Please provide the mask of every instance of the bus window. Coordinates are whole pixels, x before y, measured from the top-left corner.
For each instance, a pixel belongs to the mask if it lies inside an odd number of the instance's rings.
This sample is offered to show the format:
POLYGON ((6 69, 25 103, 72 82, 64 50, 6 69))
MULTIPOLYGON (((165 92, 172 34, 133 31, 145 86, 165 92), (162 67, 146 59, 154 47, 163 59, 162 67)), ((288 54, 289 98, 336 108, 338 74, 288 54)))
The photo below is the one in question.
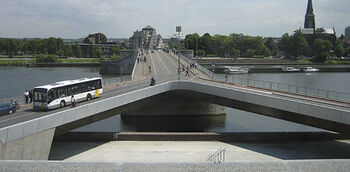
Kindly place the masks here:
POLYGON ((50 89, 48 93, 48 103, 49 103, 58 98, 57 89, 50 89))

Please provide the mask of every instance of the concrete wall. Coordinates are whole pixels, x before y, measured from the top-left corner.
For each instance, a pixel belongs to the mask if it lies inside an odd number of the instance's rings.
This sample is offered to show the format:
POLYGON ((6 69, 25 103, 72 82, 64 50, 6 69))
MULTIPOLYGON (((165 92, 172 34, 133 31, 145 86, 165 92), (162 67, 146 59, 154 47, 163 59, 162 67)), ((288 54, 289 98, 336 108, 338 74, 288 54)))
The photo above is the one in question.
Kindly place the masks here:
POLYGON ((169 82, 141 89, 124 94, 99 100, 74 108, 52 113, 52 114, 9 126, 0 128, 0 140, 2 147, 2 152, 11 150, 3 147, 9 143, 14 142, 18 149, 22 149, 21 144, 17 144, 16 140, 20 140, 26 137, 49 130, 54 132, 50 129, 57 130, 61 127, 61 132, 68 131, 77 126, 95 122, 109 117, 125 110, 136 107, 144 100, 171 91, 177 91, 177 94, 187 94, 194 97, 199 97, 202 101, 257 113, 320 128, 350 135, 350 112, 349 107, 332 106, 332 105, 298 99, 276 95, 266 91, 259 91, 248 88, 235 88, 190 81, 183 81, 179 82, 169 82))
POLYGON ((290 172, 330 172, 328 171, 347 172, 350 167, 350 160, 292 160, 286 161, 280 160, 282 161, 258 162, 235 162, 216 164, 211 162, 205 163, 132 163, 116 163, 110 162, 106 163, 92 162, 69 162, 47 161, 0 161, 0 172, 9 172, 26 171, 45 172, 49 171, 52 172, 71 171, 80 172, 94 172, 98 171, 111 172, 157 171, 163 172, 201 171, 214 171, 218 172, 225 171, 252 171, 269 172, 273 171, 290 172))
POLYGON ((138 51, 136 50, 121 50, 120 52, 120 56, 121 60, 117 61, 112 61, 102 62, 101 65, 100 73, 103 74, 120 75, 121 73, 125 75, 131 75, 133 71, 135 65, 136 59, 138 55, 138 51))
POLYGON ((21 138, 14 141, 9 142, 5 144, 0 144, 0 159, 3 160, 47 160, 49 155, 53 138, 55 130, 55 128, 47 130, 38 133, 21 138))

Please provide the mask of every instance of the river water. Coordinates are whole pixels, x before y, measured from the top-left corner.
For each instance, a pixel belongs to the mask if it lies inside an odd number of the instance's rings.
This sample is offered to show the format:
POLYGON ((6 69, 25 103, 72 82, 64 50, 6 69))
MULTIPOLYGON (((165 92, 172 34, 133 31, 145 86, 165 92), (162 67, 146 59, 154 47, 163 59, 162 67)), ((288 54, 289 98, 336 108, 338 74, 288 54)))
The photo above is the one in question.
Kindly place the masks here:
MULTIPOLYGON (((230 108, 227 108, 227 116, 208 116, 204 117, 192 116, 181 117, 167 116, 124 118, 119 115, 110 118, 75 130, 85 132, 89 131, 100 132, 142 131, 201 131, 224 132, 259 132, 304 131, 322 131, 322 130, 260 115, 230 108)), ((36 86, 63 80, 99 76, 99 68, 89 67, 62 67, 48 68, 4 67, 0 66, 0 99, 21 95, 26 89, 30 89, 36 86)), ((338 91, 350 93, 350 78, 348 73, 270 73, 266 74, 258 73, 252 74, 241 74, 236 76, 245 77, 252 79, 264 80, 276 82, 287 83, 296 85, 338 91)))

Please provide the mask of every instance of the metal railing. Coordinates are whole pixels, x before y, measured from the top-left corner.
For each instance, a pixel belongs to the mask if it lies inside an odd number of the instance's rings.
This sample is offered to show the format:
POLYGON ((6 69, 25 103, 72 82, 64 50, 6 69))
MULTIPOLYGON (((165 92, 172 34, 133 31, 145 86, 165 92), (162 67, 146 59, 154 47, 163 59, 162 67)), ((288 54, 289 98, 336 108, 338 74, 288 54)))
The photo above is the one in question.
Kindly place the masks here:
MULTIPOLYGON (((132 80, 132 76, 131 75, 127 75, 127 76, 118 77, 104 78, 103 79, 103 85, 105 86, 109 86, 116 85, 116 84, 132 80)), ((2 99, 0 99, 0 103, 11 103, 12 101, 16 101, 18 103, 22 105, 25 104, 25 99, 24 95, 22 96, 18 96, 2 99)))
POLYGON ((217 163, 219 164, 225 161, 225 154, 226 148, 221 148, 219 149, 214 153, 209 154, 207 158, 207 161, 213 161, 215 165, 217 163))
POLYGON ((196 68, 198 69, 209 76, 213 78, 215 78, 215 73, 209 70, 205 67, 202 66, 191 59, 186 57, 185 55, 180 55, 179 53, 180 57, 181 58, 186 61, 186 62, 190 64, 194 63, 196 64, 196 68))
POLYGON ((10 103, 14 101, 15 101, 20 104, 24 104, 25 103, 25 99, 24 95, 22 96, 18 96, 2 99, 0 99, 0 103, 10 103))
POLYGON ((118 84, 124 82, 132 80, 132 76, 130 75, 125 75, 127 76, 117 77, 107 78, 103 78, 103 85, 106 86, 110 86, 118 84))
POLYGON ((252 79, 239 77, 227 77, 227 75, 216 75, 215 78, 216 81, 231 83, 239 85, 247 86, 251 87, 264 89, 289 93, 305 96, 307 96, 325 99, 332 100, 349 103, 350 101, 350 93, 341 92, 328 90, 324 89, 313 88, 295 85, 291 84, 275 82, 259 80, 252 79))

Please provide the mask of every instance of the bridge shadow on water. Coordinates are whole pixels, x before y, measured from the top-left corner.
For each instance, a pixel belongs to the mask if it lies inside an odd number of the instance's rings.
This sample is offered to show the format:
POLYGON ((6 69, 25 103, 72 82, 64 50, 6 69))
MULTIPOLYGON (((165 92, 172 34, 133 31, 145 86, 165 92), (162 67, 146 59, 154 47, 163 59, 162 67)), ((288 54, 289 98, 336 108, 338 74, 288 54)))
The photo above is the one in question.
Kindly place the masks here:
POLYGON ((202 116, 192 115, 163 115, 145 116, 141 116, 121 115, 122 124, 125 131, 144 132, 201 132, 211 130, 219 129, 225 126, 226 115, 209 115, 205 116, 201 115, 202 116))

